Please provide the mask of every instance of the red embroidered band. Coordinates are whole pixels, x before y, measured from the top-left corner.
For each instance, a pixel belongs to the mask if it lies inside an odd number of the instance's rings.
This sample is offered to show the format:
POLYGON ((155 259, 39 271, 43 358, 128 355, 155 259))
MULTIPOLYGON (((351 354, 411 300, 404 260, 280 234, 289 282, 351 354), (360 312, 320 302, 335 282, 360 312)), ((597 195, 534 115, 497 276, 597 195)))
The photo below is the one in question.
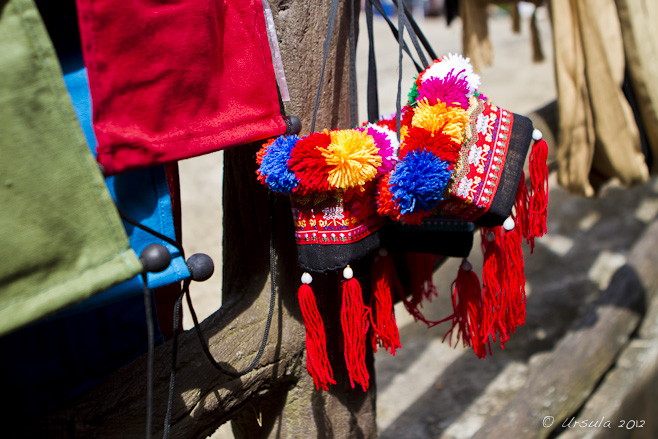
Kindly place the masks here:
POLYGON ((474 97, 470 99, 469 116, 469 122, 466 132, 466 141, 460 151, 460 157, 449 190, 450 196, 441 204, 440 209, 444 212, 449 213, 470 221, 475 220, 488 211, 499 184, 509 145, 511 128, 513 121, 513 114, 486 101, 474 97))

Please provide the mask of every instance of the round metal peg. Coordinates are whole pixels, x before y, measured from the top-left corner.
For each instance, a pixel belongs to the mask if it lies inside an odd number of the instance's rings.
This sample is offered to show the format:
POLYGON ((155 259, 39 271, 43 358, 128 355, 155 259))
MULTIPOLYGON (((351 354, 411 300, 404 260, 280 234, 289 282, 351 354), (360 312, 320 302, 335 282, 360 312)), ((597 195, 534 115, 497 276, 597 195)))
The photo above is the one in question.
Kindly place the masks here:
POLYGON ((214 274, 214 264, 212 258, 206 254, 200 253, 191 255, 187 260, 186 263, 191 275, 191 279, 198 282, 206 281, 214 274))
POLYGON ((165 246, 158 244, 152 244, 143 249, 140 255, 140 261, 141 261, 145 271, 155 273, 165 271, 170 264, 171 260, 171 255, 165 246))

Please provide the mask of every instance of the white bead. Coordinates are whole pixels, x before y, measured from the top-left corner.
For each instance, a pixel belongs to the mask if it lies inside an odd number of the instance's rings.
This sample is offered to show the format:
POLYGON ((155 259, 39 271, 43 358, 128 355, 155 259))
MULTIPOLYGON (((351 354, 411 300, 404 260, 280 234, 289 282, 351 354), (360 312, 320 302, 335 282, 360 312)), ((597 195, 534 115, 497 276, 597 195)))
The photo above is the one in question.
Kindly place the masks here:
POLYGON ((503 224, 503 228, 507 231, 510 231, 514 229, 515 225, 514 219, 510 216, 511 217, 506 218, 503 224))
POLYGON ((384 249, 383 247, 379 249, 379 256, 384 257, 388 256, 388 252, 385 247, 384 249))
POLYGON ((468 272, 472 270, 473 268, 472 264, 466 259, 463 259, 461 266, 461 269, 468 272))
POLYGON ((541 140, 543 136, 542 132, 538 129, 534 129, 532 135, 533 140, 537 141, 541 140))
POLYGON ((304 284, 309 284, 311 283, 313 279, 310 273, 306 272, 304 272, 301 277, 301 282, 304 284))
POLYGON ((343 270, 343 276, 344 278, 349 280, 349 279, 353 278, 353 271, 349 265, 343 270))

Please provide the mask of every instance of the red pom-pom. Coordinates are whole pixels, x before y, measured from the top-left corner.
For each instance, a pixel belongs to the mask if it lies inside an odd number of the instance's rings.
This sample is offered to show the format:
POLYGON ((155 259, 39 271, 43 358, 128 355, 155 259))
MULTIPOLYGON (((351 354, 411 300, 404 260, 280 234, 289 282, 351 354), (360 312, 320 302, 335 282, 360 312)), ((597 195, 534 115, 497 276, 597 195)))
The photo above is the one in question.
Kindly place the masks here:
POLYGON ((414 114, 414 108, 410 106, 406 105, 402 110, 401 126, 405 126, 410 127, 411 125, 414 114))
POLYGON ((329 133, 321 132, 323 133, 313 133, 298 140, 291 152, 291 156, 288 162, 289 168, 300 181, 294 194, 305 195, 320 192, 326 192, 330 190, 328 178, 330 166, 326 164, 326 159, 318 148, 325 148, 332 142, 329 133))
POLYGON ((433 134, 428 130, 418 127, 411 127, 404 139, 405 147, 399 156, 402 160, 411 150, 420 150, 424 149, 431 152, 439 158, 448 162, 454 165, 459 159, 459 154, 461 146, 453 142, 451 136, 441 132, 436 132, 433 134))
POLYGON ((261 174, 260 169, 263 159, 267 152, 268 147, 273 144, 276 139, 277 138, 273 138, 266 142, 262 146, 259 150, 256 155, 256 162, 259 167, 256 171, 258 181, 266 186, 266 176, 261 174))

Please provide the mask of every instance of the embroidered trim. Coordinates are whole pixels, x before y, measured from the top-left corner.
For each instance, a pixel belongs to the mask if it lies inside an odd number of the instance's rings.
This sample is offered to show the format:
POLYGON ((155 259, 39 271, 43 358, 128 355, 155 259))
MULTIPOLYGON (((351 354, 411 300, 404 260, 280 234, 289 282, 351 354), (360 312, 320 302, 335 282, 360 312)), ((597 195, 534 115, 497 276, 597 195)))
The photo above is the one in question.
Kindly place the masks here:
POLYGON ((366 191, 355 190, 345 193, 337 192, 331 196, 323 195, 311 197, 292 197, 291 202, 295 227, 295 236, 297 244, 301 245, 310 244, 347 244, 359 241, 379 229, 384 223, 384 219, 377 214, 374 196, 374 185, 368 185, 366 191))
POLYGON ((469 124, 467 131, 467 140, 461 150, 456 175, 450 188, 450 196, 440 207, 441 211, 473 221, 485 213, 490 207, 499 184, 507 154, 510 138, 511 127, 513 123, 513 114, 490 103, 477 99, 477 103, 471 101, 469 124))

